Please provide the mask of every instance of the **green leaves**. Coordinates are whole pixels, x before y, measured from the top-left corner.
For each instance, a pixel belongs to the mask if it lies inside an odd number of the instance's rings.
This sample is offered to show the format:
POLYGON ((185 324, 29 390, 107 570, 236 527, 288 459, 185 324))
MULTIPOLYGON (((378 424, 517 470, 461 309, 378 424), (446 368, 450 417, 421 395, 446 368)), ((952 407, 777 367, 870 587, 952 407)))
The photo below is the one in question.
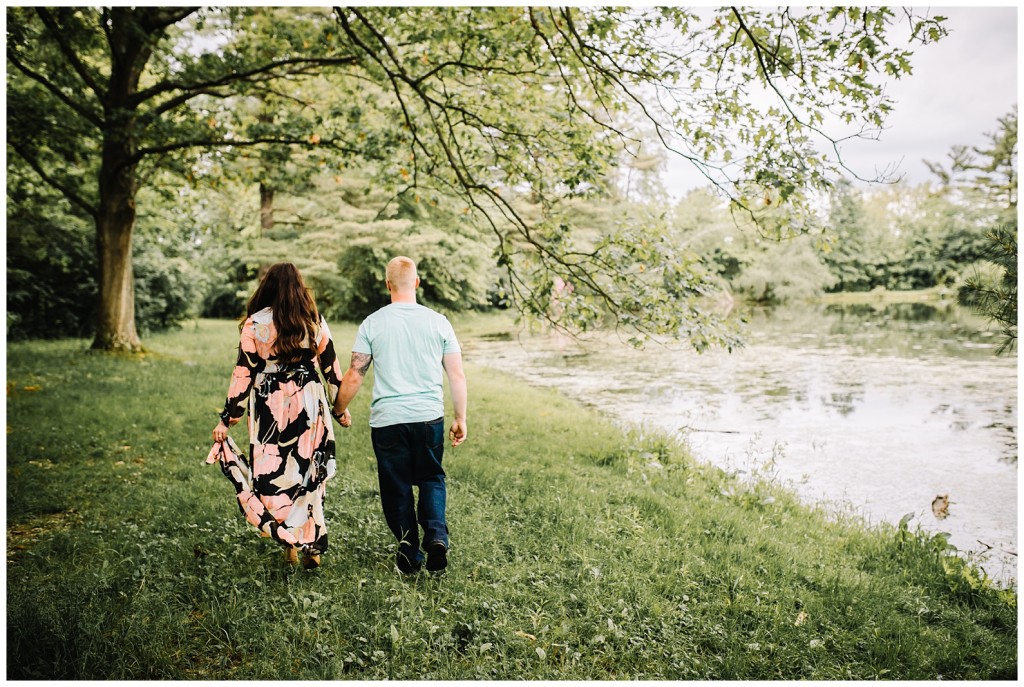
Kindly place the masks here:
MULTIPOLYGON (((643 335, 687 335, 699 346, 731 341, 701 303, 707 284, 693 264, 660 248, 658 223, 646 219, 598 231, 570 216, 576 199, 600 197, 614 203, 622 196, 615 170, 652 141, 691 163, 744 220, 768 234, 780 226, 805 227, 814 216, 813 198, 843 171, 835 143, 845 137, 875 134, 891 107, 883 80, 910 73, 910 55, 900 34, 909 19, 912 42, 938 40, 944 33, 941 18, 899 16, 887 8, 763 8, 407 7, 274 8, 237 6, 194 10, 151 8, 8 8, 9 145, 36 175, 93 216, 106 190, 97 183, 101 151, 118 149, 129 188, 144 183, 145 160, 155 168, 180 170, 186 181, 222 188, 232 180, 283 190, 306 188, 317 175, 360 169, 399 204, 444 197, 466 210, 459 219, 487 232, 515 307, 577 330, 595 327, 606 317, 643 335), (556 277, 575 286, 574 294, 556 315, 548 302, 556 277)), ((448 301, 460 288, 437 296, 448 301)), ((119 231, 131 235, 131 219, 119 231)))
POLYGON ((539 231, 530 234, 531 243, 511 242, 504 258, 510 266, 510 299, 528 316, 571 331, 586 332, 608 325, 625 331, 631 343, 639 347, 651 340, 666 337, 687 340, 699 351, 715 345, 731 348, 740 344, 735 331, 716 313, 710 302, 719 289, 694 255, 680 251, 665 237, 665 219, 634 203, 624 213, 592 214, 596 208, 576 205, 576 215, 587 229, 577 242, 566 224, 547 223, 535 225, 539 231))
POLYGON ((1015 349, 1017 338, 1018 292, 1018 251, 1016 222, 1009 225, 997 227, 986 234, 985 256, 991 269, 985 270, 977 268, 965 280, 958 293, 958 300, 960 304, 974 309, 998 324, 1002 328, 1003 340, 996 354, 1010 353, 1015 349))

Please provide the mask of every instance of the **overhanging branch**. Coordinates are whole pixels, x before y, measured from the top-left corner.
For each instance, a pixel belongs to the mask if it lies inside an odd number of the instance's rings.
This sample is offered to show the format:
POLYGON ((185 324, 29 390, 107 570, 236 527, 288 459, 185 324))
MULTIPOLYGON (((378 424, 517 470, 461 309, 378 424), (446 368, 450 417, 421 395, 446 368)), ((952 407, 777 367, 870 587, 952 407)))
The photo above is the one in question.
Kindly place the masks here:
POLYGON ((91 89, 97 98, 101 97, 103 90, 72 48, 65 38, 64 33, 51 14, 44 7, 37 7, 36 12, 61 50, 83 82, 91 89))
POLYGON ((198 139, 176 142, 163 145, 140 148, 124 165, 134 164, 147 156, 172 152, 193 148, 214 147, 250 147, 260 145, 300 145, 306 147, 329 147, 340 152, 356 156, 361 151, 342 145, 334 140, 320 140, 315 145, 306 139, 297 139, 274 137, 259 138, 239 140, 217 139, 198 139))
POLYGON ((98 214, 98 208, 87 201, 69 186, 61 182, 45 171, 40 163, 30 155, 23 145, 9 140, 8 143, 15 151, 43 181, 58 191, 70 201, 88 213, 91 217, 96 218, 98 214))
POLYGON ((11 48, 8 48, 7 53, 8 60, 24 75, 43 86, 68 107, 99 129, 103 129, 103 120, 98 114, 92 111, 65 94, 59 87, 44 76, 36 72, 22 62, 11 48))
POLYGON ((275 78, 303 71, 312 67, 339 66, 350 66, 356 64, 358 60, 354 55, 334 58, 295 58, 270 62, 241 72, 233 72, 221 75, 211 79, 191 83, 183 82, 165 81, 135 94, 132 99, 132 105, 136 106, 156 96, 172 91, 182 91, 183 102, 205 91, 249 80, 260 75, 270 75, 275 78), (274 73, 281 69, 285 69, 283 74, 274 73))

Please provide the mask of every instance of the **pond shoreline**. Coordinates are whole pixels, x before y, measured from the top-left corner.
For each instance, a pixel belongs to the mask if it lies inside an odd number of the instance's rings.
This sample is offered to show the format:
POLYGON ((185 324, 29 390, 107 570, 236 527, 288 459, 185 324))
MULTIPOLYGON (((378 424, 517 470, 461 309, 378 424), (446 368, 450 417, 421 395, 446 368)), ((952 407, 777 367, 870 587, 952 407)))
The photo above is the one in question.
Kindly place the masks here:
POLYGON ((469 356, 537 385, 557 388, 574 400, 606 412, 611 408, 623 427, 644 427, 683 437, 699 459, 731 472, 771 478, 797 493, 806 503, 823 504, 866 521, 896 525, 912 513, 911 525, 935 534, 949 531, 951 543, 983 564, 988 575, 1004 583, 1016 579, 1016 397, 1014 361, 993 357, 990 341, 974 320, 947 313, 948 320, 937 321, 929 303, 897 307, 842 306, 837 314, 819 310, 810 319, 790 310, 777 314, 785 332, 771 331, 778 323, 755 318, 747 349, 731 354, 713 352, 698 355, 680 345, 643 351, 552 336, 522 334, 469 340, 469 356), (931 510, 932 501, 949 493, 949 517, 940 520, 931 510))

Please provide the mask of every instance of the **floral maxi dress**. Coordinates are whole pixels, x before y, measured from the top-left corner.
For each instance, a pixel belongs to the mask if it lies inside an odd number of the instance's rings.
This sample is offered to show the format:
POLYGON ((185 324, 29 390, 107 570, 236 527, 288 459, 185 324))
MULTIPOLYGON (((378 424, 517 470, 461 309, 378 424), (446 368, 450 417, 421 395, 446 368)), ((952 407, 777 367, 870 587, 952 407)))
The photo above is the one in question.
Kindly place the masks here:
POLYGON ((297 546, 312 555, 327 551, 327 529, 324 516, 325 483, 336 473, 334 429, 331 420, 331 409, 340 387, 341 371, 326 322, 321 318, 314 349, 309 347, 307 336, 300 361, 284 364, 276 360, 274 346, 276 335, 271 308, 264 308, 246 320, 241 330, 238 357, 221 419, 229 426, 239 421, 247 406, 250 448, 248 461, 244 456, 231 457, 231 451, 225 449, 220 468, 235 485, 240 508, 248 521, 260 530, 261 534, 288 546, 297 546), (318 365, 327 384, 326 391, 317 371, 318 365))

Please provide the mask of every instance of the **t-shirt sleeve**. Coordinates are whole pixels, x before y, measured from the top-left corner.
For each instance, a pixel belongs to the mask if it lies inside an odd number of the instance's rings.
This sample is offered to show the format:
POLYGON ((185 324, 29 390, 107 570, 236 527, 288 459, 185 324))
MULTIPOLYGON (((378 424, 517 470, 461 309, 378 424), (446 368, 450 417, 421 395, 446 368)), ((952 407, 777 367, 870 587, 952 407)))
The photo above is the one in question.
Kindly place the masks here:
POLYGON ((462 352, 453 328, 447 318, 444 318, 444 328, 443 326, 444 336, 443 355, 453 353, 462 352))
POLYGON ((372 349, 370 343, 367 321, 365 319, 358 328, 356 338, 352 348, 352 352, 372 355, 372 349))

